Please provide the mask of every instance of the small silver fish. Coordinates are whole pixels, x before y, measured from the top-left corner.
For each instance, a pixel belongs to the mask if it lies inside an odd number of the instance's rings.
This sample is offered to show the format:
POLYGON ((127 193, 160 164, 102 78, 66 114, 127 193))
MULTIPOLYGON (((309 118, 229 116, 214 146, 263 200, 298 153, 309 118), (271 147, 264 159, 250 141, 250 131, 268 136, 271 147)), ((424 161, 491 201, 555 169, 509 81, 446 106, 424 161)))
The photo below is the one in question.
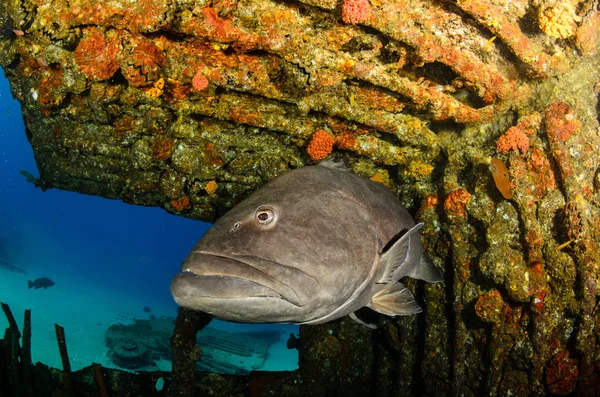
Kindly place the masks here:
POLYGON ((353 313, 365 306, 388 316, 411 315, 421 311, 412 294, 399 280, 405 276, 437 283, 443 279, 424 251, 419 233, 424 223, 416 224, 409 213, 384 185, 354 175, 338 163, 326 161, 319 164, 290 171, 274 179, 252 194, 217 221, 200 240, 182 264, 182 269, 171 282, 171 294, 180 306, 205 312, 224 320, 255 323, 278 323, 321 324, 347 315, 366 325, 353 313))

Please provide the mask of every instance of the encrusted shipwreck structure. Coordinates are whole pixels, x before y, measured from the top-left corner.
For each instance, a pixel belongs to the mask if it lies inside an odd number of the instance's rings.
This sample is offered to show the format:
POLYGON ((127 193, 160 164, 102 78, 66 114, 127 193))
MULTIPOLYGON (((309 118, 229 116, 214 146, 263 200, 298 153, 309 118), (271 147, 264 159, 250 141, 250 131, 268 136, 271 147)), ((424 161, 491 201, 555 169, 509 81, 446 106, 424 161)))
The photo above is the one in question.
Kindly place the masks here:
POLYGON ((322 0, 215 0, 102 0, 5 0, 0 3, 0 63, 21 106, 40 174, 35 186, 64 189, 163 208, 183 216, 212 221, 258 187, 282 172, 332 156, 342 159, 357 173, 387 185, 424 225, 425 246, 445 276, 445 284, 420 286, 424 315, 384 321, 374 335, 344 321, 302 329, 301 370, 282 385, 275 376, 251 383, 254 395, 268 395, 271 387, 286 395, 520 395, 594 395, 600 388, 600 173, 598 97, 600 90, 600 14, 597 0, 322 0))

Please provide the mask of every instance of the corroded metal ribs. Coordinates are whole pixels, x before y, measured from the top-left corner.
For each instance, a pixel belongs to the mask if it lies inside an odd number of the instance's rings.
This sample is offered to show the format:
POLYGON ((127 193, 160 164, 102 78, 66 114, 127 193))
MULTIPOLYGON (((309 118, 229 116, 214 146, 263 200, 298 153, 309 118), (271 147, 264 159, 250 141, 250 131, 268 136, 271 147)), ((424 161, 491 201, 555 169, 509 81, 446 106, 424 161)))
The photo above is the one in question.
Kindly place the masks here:
MULTIPOLYGON (((544 8, 523 2, 502 6, 492 1, 372 1, 369 17, 358 24, 346 24, 341 19, 339 3, 332 1, 218 1, 204 6, 149 0, 123 5, 116 1, 96 3, 57 0, 45 3, 8 1, 3 7, 7 16, 2 24, 27 33, 20 37, 7 36, 2 42, 2 63, 10 75, 28 82, 12 86, 16 96, 27 105, 26 117, 35 142, 38 158, 45 158, 41 180, 44 185, 100 194, 142 204, 158 205, 206 221, 234 203, 229 198, 242 196, 287 168, 300 166, 310 159, 304 149, 314 132, 324 128, 335 140, 334 150, 354 153, 380 165, 355 164, 355 170, 369 178, 382 173, 381 166, 399 166, 400 173, 413 182, 428 177, 438 161, 441 147, 437 134, 444 120, 466 123, 487 121, 529 95, 524 79, 541 78, 563 71, 569 63, 560 43, 539 30, 538 24, 551 32, 569 34, 569 22, 581 22, 577 15, 558 9, 544 26, 534 18, 544 8), (208 194, 205 185, 217 182, 217 194, 208 194), (260 163, 263 174, 250 172, 260 163), (192 201, 188 206, 175 205, 186 199, 192 201), (527 33, 519 26, 531 25, 527 33)), ((396 190, 392 177, 389 186, 396 190)))

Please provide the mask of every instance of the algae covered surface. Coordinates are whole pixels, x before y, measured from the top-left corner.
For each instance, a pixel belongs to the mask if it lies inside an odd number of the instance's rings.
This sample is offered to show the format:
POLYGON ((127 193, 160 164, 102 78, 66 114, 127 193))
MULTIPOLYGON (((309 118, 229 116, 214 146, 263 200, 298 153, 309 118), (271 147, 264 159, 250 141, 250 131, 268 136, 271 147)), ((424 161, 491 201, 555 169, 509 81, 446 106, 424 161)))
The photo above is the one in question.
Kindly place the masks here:
POLYGON ((358 390, 383 395, 594 395, 600 388, 600 253, 600 148, 599 111, 600 77, 600 16, 598 1, 516 0, 299 1, 79 0, 4 0, 0 5, 0 62, 21 108, 39 170, 39 179, 27 174, 36 186, 69 190, 163 208, 179 215, 210 222, 276 175, 332 156, 343 161, 356 173, 387 185, 424 226, 425 247, 445 276, 444 284, 417 287, 425 315, 383 321, 372 341, 343 321, 303 331, 310 344, 302 354, 313 367, 293 389, 337 382, 329 391, 358 390), (365 360, 360 364, 352 357, 354 347, 365 360))

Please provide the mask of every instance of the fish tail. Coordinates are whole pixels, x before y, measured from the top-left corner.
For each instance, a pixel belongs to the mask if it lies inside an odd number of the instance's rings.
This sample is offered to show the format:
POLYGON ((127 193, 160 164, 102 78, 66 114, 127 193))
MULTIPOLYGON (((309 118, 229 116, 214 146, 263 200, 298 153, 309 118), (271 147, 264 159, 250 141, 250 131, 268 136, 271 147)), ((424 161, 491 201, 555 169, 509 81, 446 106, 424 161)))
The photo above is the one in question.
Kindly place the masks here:
POLYGON ((34 287, 34 283, 30 280, 28 280, 28 289, 32 289, 30 288, 34 287))

